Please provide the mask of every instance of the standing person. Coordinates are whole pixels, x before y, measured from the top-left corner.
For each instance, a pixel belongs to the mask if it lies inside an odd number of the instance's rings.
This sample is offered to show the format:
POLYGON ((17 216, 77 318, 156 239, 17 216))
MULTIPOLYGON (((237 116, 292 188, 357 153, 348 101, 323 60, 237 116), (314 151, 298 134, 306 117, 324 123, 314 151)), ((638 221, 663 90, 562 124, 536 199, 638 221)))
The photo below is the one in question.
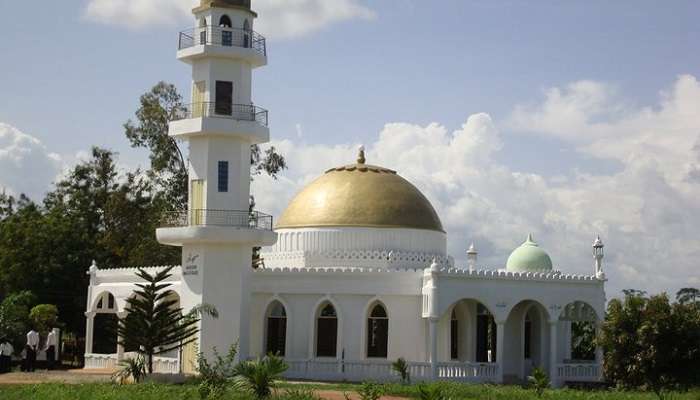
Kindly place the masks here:
POLYGON ((39 334, 32 328, 27 334, 27 354, 26 359, 27 363, 26 368, 27 372, 35 372, 35 364, 39 343, 39 334))
POLYGON ((56 333, 55 335, 55 330, 52 329, 49 333, 47 337, 46 345, 45 349, 47 364, 47 369, 51 371, 54 367, 56 352, 58 345, 58 339, 56 333))
POLYGON ((0 373, 11 372, 11 357, 14 350, 12 345, 7 338, 2 338, 0 341, 0 373))

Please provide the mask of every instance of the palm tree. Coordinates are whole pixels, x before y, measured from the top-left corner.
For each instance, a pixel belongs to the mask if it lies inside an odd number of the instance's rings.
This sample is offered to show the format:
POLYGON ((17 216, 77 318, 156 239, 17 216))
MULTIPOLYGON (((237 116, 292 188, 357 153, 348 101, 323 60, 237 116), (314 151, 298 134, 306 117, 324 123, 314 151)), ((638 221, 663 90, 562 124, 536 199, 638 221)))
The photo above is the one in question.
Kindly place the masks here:
POLYGON ((241 361, 234 369, 234 385, 238 388, 250 392, 258 399, 264 399, 270 396, 273 389, 283 373, 287 370, 288 366, 281 357, 270 354, 264 358, 253 361, 241 361))

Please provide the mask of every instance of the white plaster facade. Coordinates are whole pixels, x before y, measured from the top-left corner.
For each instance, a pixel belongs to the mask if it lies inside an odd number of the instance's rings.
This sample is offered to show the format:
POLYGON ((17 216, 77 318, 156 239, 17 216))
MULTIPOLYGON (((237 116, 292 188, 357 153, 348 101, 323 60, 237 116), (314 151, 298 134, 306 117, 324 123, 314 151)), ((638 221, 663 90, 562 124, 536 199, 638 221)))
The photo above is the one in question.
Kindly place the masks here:
MULTIPOLYGON (((202 318, 198 340, 199 350, 210 356, 213 347, 221 350, 238 341, 242 358, 261 356, 274 349, 282 354, 290 365, 289 378, 341 380, 397 380, 388 364, 401 356, 409 362, 412 380, 442 379, 501 382, 524 379, 535 365, 547 369, 555 385, 570 380, 596 381, 601 377, 601 351, 593 361, 571 360, 571 321, 588 321, 599 325, 605 309, 602 241, 594 249, 591 276, 570 275, 554 270, 529 272, 478 269, 475 248, 469 248, 470 266, 457 267, 446 251, 446 232, 408 227, 346 226, 286 228, 275 231, 248 212, 250 144, 268 141, 269 133, 266 123, 230 115, 190 113, 170 125, 170 135, 189 142, 189 182, 200 181, 201 199, 190 194, 189 210, 178 214, 178 223, 157 230, 157 238, 164 244, 182 246, 182 266, 175 267, 170 281, 184 311, 204 302, 218 307, 219 319, 202 318), (252 246, 261 246, 264 265, 254 270, 251 266, 252 246), (221 160, 228 163, 226 192, 221 190, 221 160)), ((251 69, 266 64, 267 52, 234 43, 227 46, 208 43, 212 26, 226 14, 236 29, 251 28, 255 14, 243 6, 197 8, 193 42, 178 51, 178 58, 193 66, 193 82, 205 82, 206 88, 197 101, 220 102, 211 89, 219 79, 234 83, 233 103, 251 104, 251 69), (204 30, 204 43, 196 42, 204 30)), ((126 354, 118 345, 112 354, 95 354, 94 320, 99 314, 127 314, 127 300, 136 287, 135 269, 99 269, 95 264, 89 268, 86 345, 86 368, 110 368, 126 354)), ((193 351, 159 356, 155 368, 165 372, 192 372, 193 351)))

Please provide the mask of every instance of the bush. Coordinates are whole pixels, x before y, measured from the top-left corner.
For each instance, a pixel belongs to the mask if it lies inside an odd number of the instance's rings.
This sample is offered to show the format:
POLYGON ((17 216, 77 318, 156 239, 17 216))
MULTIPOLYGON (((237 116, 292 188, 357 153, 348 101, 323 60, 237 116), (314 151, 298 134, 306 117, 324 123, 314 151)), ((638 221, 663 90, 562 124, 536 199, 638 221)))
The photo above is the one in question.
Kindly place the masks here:
POLYGON ((234 368, 234 383, 237 388, 252 394, 258 399, 263 399, 269 397, 278 380, 281 378, 281 374, 287 370, 288 366, 281 357, 270 354, 264 358, 253 361, 243 361, 234 368))
POLYGON ((539 398, 543 395, 545 389, 549 387, 550 383, 549 378, 543 369, 539 368, 535 368, 532 372, 532 376, 528 376, 528 381, 530 385, 535 391, 535 392, 539 398))
POLYGON ((297 387, 299 388, 294 388, 288 389, 282 394, 277 396, 277 400, 321 400, 321 397, 309 388, 297 387))
POLYGON ((369 382, 363 382, 358 392, 361 400, 378 400, 384 393, 384 387, 380 384, 367 381, 369 382))
POLYGON ((450 397, 445 389, 445 385, 441 383, 437 383, 429 384, 422 383, 417 386, 417 388, 420 400, 448 400, 450 397))
POLYGON ((408 364, 404 358, 400 357, 394 362, 393 362, 391 366, 393 370, 399 374, 401 378, 401 382, 404 384, 410 383, 410 376, 408 368, 408 364))
POLYGON ((132 379, 135 384, 141 382, 146 375, 146 367, 144 359, 141 355, 138 355, 134 358, 130 358, 120 361, 119 366, 123 367, 112 375, 112 380, 120 384, 128 383, 129 379, 132 379))
POLYGON ((199 353, 197 357, 197 371, 199 374, 199 382, 198 391, 201 399, 211 398, 215 399, 221 397, 225 392, 230 378, 234 376, 235 362, 235 358, 237 354, 237 344, 233 344, 229 349, 227 354, 224 358, 217 352, 216 348, 213 349, 214 363, 210 364, 203 354, 199 353))

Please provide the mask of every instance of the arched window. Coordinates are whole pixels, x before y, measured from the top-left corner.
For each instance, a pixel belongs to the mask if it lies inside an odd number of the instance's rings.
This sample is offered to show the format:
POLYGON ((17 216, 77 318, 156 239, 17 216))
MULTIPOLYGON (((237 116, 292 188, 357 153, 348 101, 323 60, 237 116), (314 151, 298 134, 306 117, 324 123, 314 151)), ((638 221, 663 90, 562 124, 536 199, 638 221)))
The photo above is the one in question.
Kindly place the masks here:
POLYGON ((227 15, 223 15, 220 19, 219 24, 220 27, 231 28, 232 26, 231 20, 227 15))
POLYGON ((285 356, 286 334, 287 317, 285 308, 279 301, 275 301, 270 305, 267 317, 267 327, 266 350, 267 355, 271 353, 276 355, 285 356))
POLYGON ((203 45, 207 44, 207 34, 208 36, 207 29, 207 22, 205 18, 201 18, 200 23, 199 40, 199 44, 203 45))
POLYGON ((459 333, 458 320, 456 310, 454 307, 451 314, 450 329, 450 352, 452 360, 457 360, 459 357, 459 333))
POLYGON ((386 311, 382 305, 376 304, 372 309, 367 321, 367 357, 386 358, 387 356, 388 340, 388 317, 386 311))
POLYGON ((322 307, 317 319, 316 346, 316 357, 337 357, 337 335, 338 321, 336 311, 332 304, 327 303, 322 307))

